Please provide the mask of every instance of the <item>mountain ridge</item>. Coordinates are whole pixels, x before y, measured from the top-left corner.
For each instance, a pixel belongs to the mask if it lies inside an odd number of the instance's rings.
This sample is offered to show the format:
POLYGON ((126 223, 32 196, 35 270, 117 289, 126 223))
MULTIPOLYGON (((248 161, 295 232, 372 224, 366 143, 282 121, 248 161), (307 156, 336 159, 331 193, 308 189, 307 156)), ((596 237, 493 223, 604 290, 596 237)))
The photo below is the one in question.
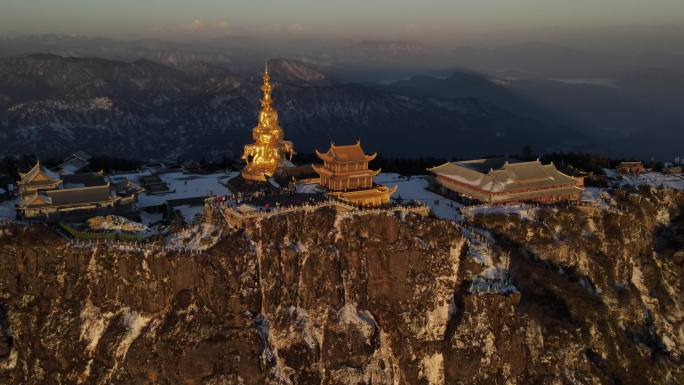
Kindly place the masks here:
MULTIPOLYGON (((6 143, 5 154, 37 153, 57 155, 79 150, 92 152, 115 151, 113 155, 139 158, 218 157, 239 153, 256 121, 260 91, 260 73, 245 77, 217 68, 192 74, 148 61, 121 62, 91 58, 50 57, 0 58, 0 118, 3 128, 0 137, 6 143), (85 109, 84 105, 96 105, 104 97, 111 101, 108 109, 85 109)), ((580 136, 571 128, 521 116, 493 104, 470 98, 417 97, 355 83, 341 83, 330 80, 320 71, 304 63, 287 59, 277 59, 272 62, 275 104, 287 136, 302 150, 328 144, 331 139, 341 142, 363 138, 368 147, 396 156, 473 156, 485 153, 515 153, 527 143, 539 149, 559 150, 578 144, 580 136)))

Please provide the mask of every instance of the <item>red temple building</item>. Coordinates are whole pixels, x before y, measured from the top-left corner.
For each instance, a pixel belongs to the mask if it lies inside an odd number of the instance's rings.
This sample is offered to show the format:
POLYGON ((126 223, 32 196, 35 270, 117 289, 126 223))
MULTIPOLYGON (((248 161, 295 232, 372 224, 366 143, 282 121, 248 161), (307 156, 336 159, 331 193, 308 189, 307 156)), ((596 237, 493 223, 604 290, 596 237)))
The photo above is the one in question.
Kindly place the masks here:
POLYGON ((618 165, 617 170, 620 174, 626 175, 631 174, 642 174, 645 170, 642 161, 623 161, 618 165))
POLYGON ((492 158, 447 163, 427 170, 432 173, 432 188, 441 193, 454 195, 488 204, 503 204, 521 202, 534 202, 547 203, 565 201, 574 201, 579 199, 583 190, 583 178, 577 179, 563 173, 556 168, 553 163, 544 165, 539 160, 528 162, 521 162, 515 159, 499 158, 492 158))

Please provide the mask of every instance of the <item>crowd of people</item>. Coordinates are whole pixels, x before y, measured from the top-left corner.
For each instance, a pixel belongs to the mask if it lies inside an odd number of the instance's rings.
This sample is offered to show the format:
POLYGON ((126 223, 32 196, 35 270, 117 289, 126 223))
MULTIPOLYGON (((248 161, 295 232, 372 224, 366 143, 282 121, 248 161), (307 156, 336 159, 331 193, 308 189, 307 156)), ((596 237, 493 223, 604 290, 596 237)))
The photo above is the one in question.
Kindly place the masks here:
POLYGON ((321 193, 298 193, 293 190, 278 191, 266 190, 248 193, 244 193, 240 192, 228 195, 214 196, 208 199, 208 203, 216 206, 225 207, 238 207, 244 204, 249 205, 257 212, 271 212, 275 210, 286 209, 290 209, 298 207, 309 207, 331 202, 333 202, 353 207, 358 210, 371 210, 401 208, 414 208, 425 207, 424 203, 414 200, 403 200, 399 199, 384 205, 372 205, 364 206, 354 205, 342 199, 321 193))

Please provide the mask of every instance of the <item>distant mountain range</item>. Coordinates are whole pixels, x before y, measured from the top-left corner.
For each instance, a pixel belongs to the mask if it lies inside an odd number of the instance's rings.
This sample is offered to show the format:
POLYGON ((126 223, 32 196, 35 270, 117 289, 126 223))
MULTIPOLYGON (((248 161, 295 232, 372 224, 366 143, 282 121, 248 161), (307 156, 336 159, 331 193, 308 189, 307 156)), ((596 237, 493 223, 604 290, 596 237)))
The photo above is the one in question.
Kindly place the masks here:
MULTIPOLYGON (((260 92, 260 73, 256 68, 248 75, 237 75, 224 66, 200 62, 178 68, 143 60, 126 62, 92 58, 74 58, 48 54, 0 58, 0 154, 36 153, 42 156, 60 155, 77 150, 143 159, 154 158, 213 158, 239 155, 242 146, 250 140, 250 132, 256 122, 260 92)), ((380 87, 335 81, 316 68, 295 60, 276 59, 268 62, 275 84, 275 102, 287 137, 295 142, 298 152, 311 153, 315 147, 324 148, 332 141, 343 143, 361 139, 367 149, 380 151, 389 156, 420 156, 463 157, 518 153, 526 143, 539 151, 581 148, 590 139, 572 126, 529 113, 518 113, 500 100, 433 93, 420 94, 405 87, 380 87)))
POLYGON ((482 101, 494 104, 520 115, 550 122, 561 122, 574 128, 585 142, 584 150, 624 157, 635 157, 671 160, 675 156, 684 156, 684 111, 680 105, 684 97, 684 72, 664 69, 642 69, 616 73, 613 79, 588 78, 553 79, 527 74, 510 74, 506 76, 490 76, 469 72, 458 72, 446 78, 439 78, 428 76, 415 76, 409 79, 392 83, 386 88, 400 92, 422 97, 433 96, 447 98, 457 98, 472 97, 482 101))

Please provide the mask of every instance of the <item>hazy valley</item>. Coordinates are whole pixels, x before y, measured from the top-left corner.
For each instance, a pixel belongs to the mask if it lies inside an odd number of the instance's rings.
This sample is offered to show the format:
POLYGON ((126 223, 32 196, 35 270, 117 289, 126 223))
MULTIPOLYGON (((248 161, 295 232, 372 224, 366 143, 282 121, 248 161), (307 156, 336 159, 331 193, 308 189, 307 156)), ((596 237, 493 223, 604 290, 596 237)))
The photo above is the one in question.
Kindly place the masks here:
MULTIPOLYGON (((663 65, 655 59, 628 67, 619 65, 620 57, 605 55, 594 58, 594 73, 581 68, 561 70, 562 65, 592 54, 544 44, 511 46, 508 51, 458 48, 449 52, 416 42, 393 42, 373 41, 326 46, 321 42, 306 41, 300 46, 274 44, 271 50, 293 59, 272 59, 276 100, 287 135, 301 146, 299 152, 310 153, 334 140, 344 142, 363 137, 370 147, 391 156, 460 158, 518 153, 528 143, 537 153, 582 150, 622 157, 669 160, 680 155, 684 117, 676 101, 681 100, 684 75, 674 67, 645 67, 663 65)), ((196 45, 147 42, 132 43, 74 37, 44 36, 26 40, 3 40, 0 52, 10 56, 0 59, 0 136, 6 144, 3 154, 61 155, 86 147, 95 152, 140 159, 215 158, 235 155, 248 138, 256 109, 258 73, 268 58, 268 47, 251 48, 254 42, 246 37, 196 45), (75 57, 34 54, 25 56, 29 48, 75 57), (50 147, 40 142, 50 136, 50 147)))

